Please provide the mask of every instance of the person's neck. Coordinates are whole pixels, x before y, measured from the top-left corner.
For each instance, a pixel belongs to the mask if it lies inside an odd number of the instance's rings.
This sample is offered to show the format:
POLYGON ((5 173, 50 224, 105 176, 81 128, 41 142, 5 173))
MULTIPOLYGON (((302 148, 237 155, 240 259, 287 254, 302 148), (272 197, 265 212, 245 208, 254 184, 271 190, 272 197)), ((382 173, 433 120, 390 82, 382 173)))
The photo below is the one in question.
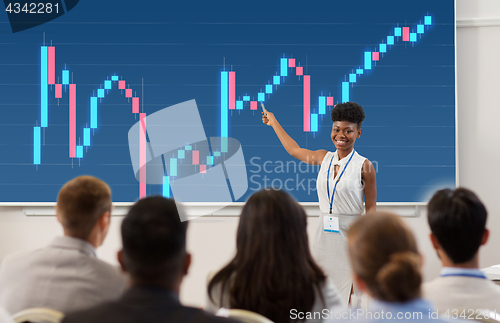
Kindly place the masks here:
POLYGON ((341 150, 337 150, 337 152, 339 160, 343 159, 344 158, 350 154, 353 150, 353 147, 350 148, 350 149, 346 151, 342 150, 341 152, 341 150))
POLYGON ((477 252, 472 259, 466 262, 460 263, 454 263, 443 251, 441 255, 442 266, 445 267, 459 268, 472 269, 479 269, 479 265, 478 254, 477 252))
POLYGON ((130 286, 133 287, 139 287, 161 289, 168 290, 174 292, 178 297, 180 293, 180 284, 172 284, 174 285, 164 282, 156 282, 138 279, 131 277, 130 280, 130 286))

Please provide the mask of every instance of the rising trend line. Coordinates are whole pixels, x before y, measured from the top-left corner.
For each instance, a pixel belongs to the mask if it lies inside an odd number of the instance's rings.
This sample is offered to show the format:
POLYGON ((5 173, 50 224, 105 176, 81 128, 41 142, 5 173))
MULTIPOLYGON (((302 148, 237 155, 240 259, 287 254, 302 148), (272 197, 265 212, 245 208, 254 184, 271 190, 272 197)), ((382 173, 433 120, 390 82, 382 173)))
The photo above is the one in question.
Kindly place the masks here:
MULTIPOLYGON (((265 90, 257 93, 252 99, 248 94, 243 95, 242 100, 236 100, 235 90, 236 71, 221 71, 221 137, 228 137, 228 110, 243 110, 245 106, 249 106, 251 110, 257 110, 257 102, 263 102, 273 94, 273 88, 276 89, 287 80, 289 69, 295 69, 294 74, 299 77, 303 76, 303 132, 318 132, 318 116, 326 113, 326 106, 330 107, 334 106, 334 96, 318 96, 318 113, 311 113, 311 95, 310 90, 311 80, 311 76, 304 74, 303 66, 293 58, 280 58, 280 69, 264 87, 265 90)), ((350 86, 354 86, 358 79, 364 74, 364 70, 372 70, 372 62, 378 62, 381 58, 381 54, 386 53, 395 43, 400 41, 413 43, 417 42, 418 36, 424 34, 426 27, 432 24, 432 16, 424 16, 424 22, 416 25, 411 33, 410 27, 394 27, 394 35, 388 35, 386 41, 379 44, 375 51, 368 51, 364 52, 362 65, 353 69, 353 72, 345 76, 346 81, 341 84, 341 102, 348 102, 350 99, 350 86)))

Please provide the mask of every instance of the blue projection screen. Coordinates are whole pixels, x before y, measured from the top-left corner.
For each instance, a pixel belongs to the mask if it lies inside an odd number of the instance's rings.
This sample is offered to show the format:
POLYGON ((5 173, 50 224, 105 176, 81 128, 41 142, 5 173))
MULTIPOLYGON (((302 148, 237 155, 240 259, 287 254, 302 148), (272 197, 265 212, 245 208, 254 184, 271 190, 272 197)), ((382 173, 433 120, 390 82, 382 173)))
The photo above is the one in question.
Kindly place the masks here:
POLYGON ((361 134, 355 145, 356 152, 372 161, 377 172, 378 202, 425 202, 436 189, 456 186, 456 167, 455 4, 453 0, 388 1, 326 1, 304 2, 282 1, 131 1, 68 0, 45 2, 41 12, 30 13, 14 3, 5 1, 6 11, 1 16, 0 101, 2 116, 0 131, 0 202, 54 202, 62 185, 78 175, 95 175, 111 185, 114 202, 132 202, 145 195, 161 194, 176 197, 179 184, 192 188, 189 201, 217 201, 219 197, 243 202, 255 191, 271 186, 285 189, 301 202, 317 202, 316 179, 319 168, 301 163, 288 155, 271 127, 264 125, 261 119, 261 102, 274 114, 284 128, 302 148, 336 150, 330 138, 332 126, 330 114, 335 104, 348 101, 358 102, 366 111, 361 134), (195 179, 209 181, 214 185, 199 188, 195 179), (216 195, 229 187, 228 194, 216 195))

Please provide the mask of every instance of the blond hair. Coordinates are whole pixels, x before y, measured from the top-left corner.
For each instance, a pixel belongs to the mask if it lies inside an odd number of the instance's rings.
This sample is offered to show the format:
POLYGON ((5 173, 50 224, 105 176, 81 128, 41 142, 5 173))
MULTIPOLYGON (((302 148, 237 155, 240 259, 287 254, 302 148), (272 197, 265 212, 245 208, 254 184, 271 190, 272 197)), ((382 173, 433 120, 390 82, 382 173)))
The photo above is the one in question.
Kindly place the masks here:
POLYGON ((80 176, 66 183, 59 192, 56 208, 60 221, 67 234, 74 237, 82 239, 87 239, 95 226, 99 218, 103 213, 111 211, 111 191, 108 185, 100 179, 90 176, 80 176))

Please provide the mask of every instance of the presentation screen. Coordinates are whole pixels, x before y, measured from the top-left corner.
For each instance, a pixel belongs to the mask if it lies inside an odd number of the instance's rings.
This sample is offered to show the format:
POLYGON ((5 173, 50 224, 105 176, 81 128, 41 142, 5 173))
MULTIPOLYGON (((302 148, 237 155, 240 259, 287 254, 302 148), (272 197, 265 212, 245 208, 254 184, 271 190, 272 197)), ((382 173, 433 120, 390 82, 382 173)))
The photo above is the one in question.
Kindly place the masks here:
POLYGON ((273 129, 262 122, 262 105, 275 116, 284 129, 304 149, 333 151, 331 111, 336 104, 351 101, 362 105, 366 116, 354 149, 373 163, 377 178, 378 202, 425 202, 436 189, 456 186, 456 164, 455 4, 453 0, 385 1, 136 1, 64 0, 37 2, 4 0, 5 10, 1 15, 0 103, 2 114, 0 132, 0 202, 55 202, 61 185, 78 175, 94 175, 110 184, 114 202, 132 202, 143 196, 159 194, 187 202, 244 202, 254 192, 269 186, 285 190, 300 202, 317 202, 316 179, 320 168, 297 161, 286 152, 273 129))

